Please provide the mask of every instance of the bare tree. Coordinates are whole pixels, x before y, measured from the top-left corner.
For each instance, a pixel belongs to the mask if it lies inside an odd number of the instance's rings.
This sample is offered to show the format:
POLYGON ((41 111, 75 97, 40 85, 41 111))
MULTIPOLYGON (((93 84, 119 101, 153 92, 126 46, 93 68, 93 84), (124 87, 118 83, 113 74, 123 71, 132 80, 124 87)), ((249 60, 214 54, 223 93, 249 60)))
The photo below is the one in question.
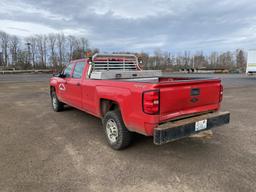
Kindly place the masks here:
POLYGON ((4 66, 8 66, 9 62, 8 64, 9 60, 8 50, 9 44, 9 35, 7 33, 0 31, 0 38, 2 50, 3 56, 3 64, 4 66))
POLYGON ((45 34, 43 37, 43 50, 44 64, 45 68, 47 65, 47 46, 48 38, 45 34))
POLYGON ((82 37, 81 36, 80 41, 82 50, 84 53, 87 49, 88 51, 89 45, 88 40, 86 38, 82 37))
POLYGON ((73 54, 75 48, 76 50, 75 46, 77 46, 77 42, 76 37, 75 37, 71 35, 70 35, 67 37, 69 49, 69 60, 72 60, 73 58, 73 54))
POLYGON ((21 69, 25 69, 29 68, 27 61, 27 51, 19 49, 17 52, 17 62, 16 66, 21 69))
POLYGON ((43 40, 43 36, 41 35, 36 35, 36 46, 38 53, 39 60, 39 64, 40 66, 44 66, 44 49, 43 40))
POLYGON ((216 52, 212 52, 210 55, 209 61, 210 60, 209 62, 211 66, 216 67, 218 64, 218 53, 216 52))
POLYGON ((201 68, 206 66, 207 64, 208 66, 208 63, 205 56, 204 55, 202 51, 198 52, 195 56, 194 54, 194 64, 195 68, 201 68))
POLYGON ((59 60, 59 65, 61 66, 63 65, 64 57, 64 47, 66 38, 65 38, 64 34, 57 34, 57 45, 59 60))
POLYGON ((18 47, 19 49, 20 43, 20 39, 16 36, 11 36, 10 39, 10 51, 12 59, 12 65, 16 65, 18 57, 17 59, 17 57, 18 47))
POLYGON ((236 65, 241 69, 244 71, 245 71, 246 65, 246 60, 245 55, 243 50, 237 50, 236 53, 236 65))
POLYGON ((50 61, 53 67, 56 67, 57 65, 57 60, 55 51, 56 43, 57 37, 56 39, 56 34, 50 34, 49 33, 48 38, 49 42, 48 40, 50 51, 50 61))

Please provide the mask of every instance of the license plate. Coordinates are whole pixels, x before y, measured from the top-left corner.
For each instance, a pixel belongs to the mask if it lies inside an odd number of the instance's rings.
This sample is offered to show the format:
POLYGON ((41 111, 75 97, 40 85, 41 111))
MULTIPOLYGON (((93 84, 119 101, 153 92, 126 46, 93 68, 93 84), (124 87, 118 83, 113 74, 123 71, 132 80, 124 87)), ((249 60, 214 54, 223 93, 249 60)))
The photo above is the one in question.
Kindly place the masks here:
POLYGON ((202 120, 195 123, 195 131, 199 131, 207 128, 207 119, 203 120, 202 120))

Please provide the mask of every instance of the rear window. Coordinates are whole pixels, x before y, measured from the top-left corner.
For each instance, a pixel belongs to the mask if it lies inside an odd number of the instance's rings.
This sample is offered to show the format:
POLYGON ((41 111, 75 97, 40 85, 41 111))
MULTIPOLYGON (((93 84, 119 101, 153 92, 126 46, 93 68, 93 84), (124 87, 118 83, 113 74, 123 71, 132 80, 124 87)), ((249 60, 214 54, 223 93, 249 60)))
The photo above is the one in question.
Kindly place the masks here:
POLYGON ((78 78, 79 80, 82 76, 82 74, 85 64, 84 62, 79 62, 81 63, 77 63, 74 69, 73 76, 72 77, 74 78, 78 78))

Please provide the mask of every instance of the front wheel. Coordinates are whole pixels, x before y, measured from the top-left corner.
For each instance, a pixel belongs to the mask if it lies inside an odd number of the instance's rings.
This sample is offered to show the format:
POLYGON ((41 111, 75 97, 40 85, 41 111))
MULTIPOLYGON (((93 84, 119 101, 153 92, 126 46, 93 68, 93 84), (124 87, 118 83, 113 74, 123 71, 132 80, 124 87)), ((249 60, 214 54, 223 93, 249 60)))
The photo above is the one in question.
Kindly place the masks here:
POLYGON ((51 93, 51 102, 52 100, 51 104, 52 102, 52 107, 55 112, 58 112, 64 109, 64 103, 63 103, 59 101, 55 91, 53 90, 51 93))
POLYGON ((103 125, 105 130, 105 134, 108 142, 112 149, 119 150, 125 148, 129 146, 131 142, 132 134, 125 126, 121 116, 121 113, 117 110, 113 111, 111 111, 107 112, 103 119, 103 125))

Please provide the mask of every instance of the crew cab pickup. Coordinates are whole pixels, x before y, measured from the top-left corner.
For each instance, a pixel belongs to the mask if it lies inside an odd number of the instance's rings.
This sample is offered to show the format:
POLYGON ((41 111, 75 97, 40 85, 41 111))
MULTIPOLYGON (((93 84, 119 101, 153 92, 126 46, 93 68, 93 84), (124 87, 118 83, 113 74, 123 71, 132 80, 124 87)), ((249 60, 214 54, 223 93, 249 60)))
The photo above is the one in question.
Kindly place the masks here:
POLYGON ((107 141, 112 148, 117 150, 127 147, 130 143, 134 132, 149 136, 153 136, 153 140, 155 144, 159 145, 195 134, 199 132, 229 123, 230 117, 230 112, 219 112, 223 95, 223 87, 220 79, 207 78, 188 78, 166 77, 162 75, 161 71, 155 70, 141 70, 139 66, 137 56, 130 54, 96 54, 91 58, 72 61, 61 72, 50 79, 50 91, 53 110, 57 112, 63 110, 66 104, 93 115, 102 119, 103 126, 107 141))

